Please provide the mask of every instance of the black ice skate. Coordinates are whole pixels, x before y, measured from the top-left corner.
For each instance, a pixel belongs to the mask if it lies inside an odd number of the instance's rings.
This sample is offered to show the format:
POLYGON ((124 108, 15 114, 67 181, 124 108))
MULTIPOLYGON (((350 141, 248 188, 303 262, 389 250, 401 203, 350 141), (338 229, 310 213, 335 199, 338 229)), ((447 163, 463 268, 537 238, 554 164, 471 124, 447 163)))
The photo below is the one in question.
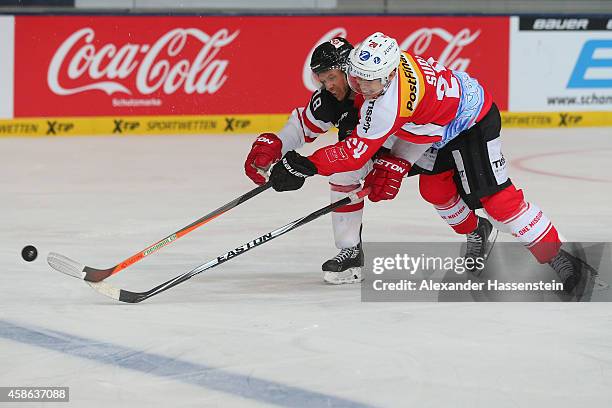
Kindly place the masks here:
POLYGON ((322 269, 324 272, 324 281, 331 284, 340 284, 361 282, 363 280, 361 270, 364 264, 364 256, 361 244, 357 245, 356 247, 344 248, 333 258, 327 261, 322 265, 322 269))
POLYGON ((549 264, 555 271, 563 283, 564 292, 568 293, 568 294, 572 292, 580 282, 584 274, 582 266, 582 262, 566 251, 561 248, 558 253, 549 263, 549 264))
POLYGON ((464 256, 465 260, 470 260, 466 265, 467 270, 477 276, 481 274, 484 269, 484 263, 488 257, 496 241, 498 232, 486 218, 478 217, 478 224, 477 229, 467 235, 467 243, 466 252, 464 256))

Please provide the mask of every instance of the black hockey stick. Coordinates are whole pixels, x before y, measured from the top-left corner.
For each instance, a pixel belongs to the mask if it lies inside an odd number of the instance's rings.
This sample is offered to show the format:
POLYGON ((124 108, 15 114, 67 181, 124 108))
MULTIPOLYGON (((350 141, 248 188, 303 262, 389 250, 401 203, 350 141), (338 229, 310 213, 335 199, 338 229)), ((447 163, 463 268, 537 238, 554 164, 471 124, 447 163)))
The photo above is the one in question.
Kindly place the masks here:
POLYGON ((175 277, 145 292, 133 292, 114 287, 105 282, 86 282, 93 288, 104 295, 119 301, 129 303, 138 303, 146 299, 169 289, 187 280, 200 273, 217 266, 273 239, 329 213, 338 208, 358 201, 364 197, 369 193, 369 188, 354 193, 325 207, 319 209, 301 218, 250 241, 191 270, 175 277))
POLYGON ((255 188, 231 201, 161 240, 149 246, 143 250, 108 269, 98 269, 87 266, 58 253, 50 252, 47 258, 48 264, 54 269, 58 271, 77 278, 92 282, 99 282, 113 275, 135 263, 154 252, 171 243, 183 236, 209 222, 219 216, 252 198, 271 187, 271 184, 268 182, 255 188))

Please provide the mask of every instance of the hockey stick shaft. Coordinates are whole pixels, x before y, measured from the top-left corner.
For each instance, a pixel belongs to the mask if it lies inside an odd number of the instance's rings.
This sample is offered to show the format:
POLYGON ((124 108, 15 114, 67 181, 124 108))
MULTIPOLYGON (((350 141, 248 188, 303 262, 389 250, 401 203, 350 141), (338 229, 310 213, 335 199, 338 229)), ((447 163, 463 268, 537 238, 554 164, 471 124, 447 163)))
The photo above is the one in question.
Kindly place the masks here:
POLYGON ((152 253, 198 228, 213 220, 228 211, 234 208, 262 192, 272 186, 269 182, 253 189, 239 197, 231 201, 179 230, 174 233, 155 243, 117 265, 113 270, 111 276, 133 264, 141 260, 152 253))
POLYGON ((189 271, 175 277, 145 292, 132 292, 122 289, 115 288, 104 282, 93 283, 87 282, 91 287, 103 294, 117 300, 128 303, 138 303, 148 298, 165 291, 205 271, 215 267, 251 250, 256 247, 272 240, 284 234, 308 223, 343 206, 359 201, 369 193, 369 188, 354 193, 325 207, 319 209, 303 217, 259 237, 221 255, 189 271))
POLYGON ((49 265, 58 271, 93 282, 98 282, 103 280, 138 262, 147 256, 153 253, 202 226, 241 204, 256 196, 271 187, 271 183, 266 183, 255 188, 214 210, 188 225, 162 239, 124 260, 113 267, 108 269, 102 270, 82 265, 62 255, 54 253, 49 254, 48 261, 49 265))

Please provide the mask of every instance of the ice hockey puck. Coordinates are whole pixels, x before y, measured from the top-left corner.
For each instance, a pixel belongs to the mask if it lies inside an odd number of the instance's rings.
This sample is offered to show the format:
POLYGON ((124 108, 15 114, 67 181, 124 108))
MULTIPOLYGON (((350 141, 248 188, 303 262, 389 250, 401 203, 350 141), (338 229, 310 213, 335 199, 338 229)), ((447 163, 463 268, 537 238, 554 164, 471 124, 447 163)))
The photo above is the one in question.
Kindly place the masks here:
POLYGON ((22 257, 25 261, 30 262, 34 261, 36 259, 37 255, 37 250, 34 246, 30 245, 23 247, 22 253, 22 257))

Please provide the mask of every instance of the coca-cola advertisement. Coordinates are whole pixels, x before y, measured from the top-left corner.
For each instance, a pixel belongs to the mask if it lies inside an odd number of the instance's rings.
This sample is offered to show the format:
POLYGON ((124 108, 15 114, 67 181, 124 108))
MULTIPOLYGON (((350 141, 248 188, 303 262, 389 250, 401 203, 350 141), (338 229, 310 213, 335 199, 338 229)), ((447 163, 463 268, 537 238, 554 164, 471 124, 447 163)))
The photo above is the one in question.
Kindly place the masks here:
POLYGON ((433 57, 451 69, 467 70, 490 90, 501 109, 506 110, 508 96, 508 17, 375 17, 207 16, 203 17, 129 16, 18 16, 15 20, 15 117, 65 116, 159 115, 264 114, 289 112, 292 108, 305 104, 314 87, 308 64, 310 53, 317 44, 335 36, 343 36, 355 44, 374 31, 381 31, 396 38, 402 48, 427 57, 433 57))

